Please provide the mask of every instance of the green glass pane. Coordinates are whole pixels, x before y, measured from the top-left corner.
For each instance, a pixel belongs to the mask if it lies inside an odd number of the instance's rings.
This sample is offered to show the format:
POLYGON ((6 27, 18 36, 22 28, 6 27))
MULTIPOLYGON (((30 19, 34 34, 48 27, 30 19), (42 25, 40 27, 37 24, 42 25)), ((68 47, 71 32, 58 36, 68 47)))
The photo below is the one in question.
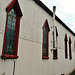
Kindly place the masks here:
POLYGON ((6 37, 6 41, 8 39, 10 39, 10 37, 7 33, 6 37))
POLYGON ((14 36, 12 34, 10 37, 11 40, 14 40, 14 36))
POLYGON ((8 19, 8 25, 11 25, 11 20, 8 19))
POLYGON ((47 52, 48 51, 44 50, 44 56, 47 56, 47 52))
POLYGON ((45 26, 44 29, 44 56, 47 56, 47 31, 45 26))
POLYGON ((44 42, 44 47, 46 50, 46 44, 44 42))
POLYGON ((16 23, 12 21, 12 26, 15 26, 16 23))
POLYGON ((15 36, 13 35, 15 35, 15 31, 12 31, 11 29, 11 35, 15 36))
POLYGON ((9 14, 8 19, 9 20, 11 21, 11 16, 9 14))
POLYGON ((14 10, 15 9, 11 9, 8 14, 8 18, 7 27, 6 33, 5 44, 4 53, 8 55, 13 55, 13 50, 14 44, 15 32, 16 20, 16 14, 14 10))
POLYGON ((13 25, 11 30, 15 31, 15 25, 14 27, 13 25))
POLYGON ((7 28, 10 29, 11 29, 11 25, 7 25, 7 28))

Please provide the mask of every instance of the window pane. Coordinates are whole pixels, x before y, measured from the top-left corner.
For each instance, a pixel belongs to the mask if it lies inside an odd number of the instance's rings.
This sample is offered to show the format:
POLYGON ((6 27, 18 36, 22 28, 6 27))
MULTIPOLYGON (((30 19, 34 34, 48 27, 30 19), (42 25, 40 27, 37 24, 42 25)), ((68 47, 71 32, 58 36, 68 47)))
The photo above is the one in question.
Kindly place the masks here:
POLYGON ((14 19, 11 21, 16 22, 15 16, 14 19))
POLYGON ((8 29, 11 29, 11 25, 9 23, 7 26, 8 29))
POLYGON ((44 48, 44 56, 47 56, 47 52, 44 48))
POLYGON ((10 37, 11 40, 14 40, 14 36, 12 34, 10 37))
POLYGON ((11 15, 9 15, 8 18, 8 20, 12 21, 11 20, 11 15))
POLYGON ((8 24, 11 25, 11 20, 8 19, 8 24))
POLYGON ((11 33, 10 29, 7 28, 6 35, 9 34, 10 36, 10 31, 11 33))
POLYGON ((47 56, 47 31, 45 26, 44 28, 44 40, 43 44, 44 52, 44 56, 47 56))
POLYGON ((15 26, 12 26, 12 30, 15 31, 15 26))
POLYGON ((13 55, 13 51, 14 43, 15 33, 16 21, 16 14, 14 10, 15 9, 11 9, 8 14, 8 18, 7 27, 6 33, 5 44, 4 53, 8 55, 13 55))
POLYGON ((11 35, 15 36, 15 31, 11 31, 11 35))

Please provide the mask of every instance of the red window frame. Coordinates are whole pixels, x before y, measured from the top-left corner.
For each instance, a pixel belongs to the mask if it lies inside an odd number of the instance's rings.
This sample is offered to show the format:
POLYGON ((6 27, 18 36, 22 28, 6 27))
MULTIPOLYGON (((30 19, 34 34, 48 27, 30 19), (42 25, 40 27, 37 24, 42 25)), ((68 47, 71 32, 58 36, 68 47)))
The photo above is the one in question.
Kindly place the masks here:
POLYGON ((44 24, 43 27, 43 39, 42 52, 42 59, 49 59, 49 31, 50 31, 47 19, 46 19, 44 24), (48 56, 44 56, 44 27, 46 27, 47 31, 47 35, 46 38, 47 36, 46 42, 47 40, 46 45, 47 43, 46 47, 47 51, 46 49, 47 53, 46 51, 47 55, 48 56))
POLYGON ((72 57, 71 46, 71 37, 69 37, 69 58, 71 61, 72 57))
POLYGON ((66 33, 65 36, 65 57, 67 60, 68 56, 67 45, 67 40, 68 42, 67 35, 66 33))
POLYGON ((6 20, 5 32, 4 37, 3 48, 2 52, 2 56, 0 56, 4 59, 11 58, 15 58, 13 59, 18 58, 17 54, 18 48, 18 44, 19 34, 20 24, 20 20, 22 16, 22 14, 19 4, 17 0, 12 0, 8 6, 6 8, 7 15, 6 20), (9 12, 13 7, 16 13, 17 18, 16 19, 16 25, 15 32, 15 36, 14 41, 15 39, 14 44, 14 50, 13 48, 14 52, 13 50, 13 55, 4 54, 5 40, 6 36, 7 24, 8 18, 8 14, 9 12))
POLYGON ((75 40, 74 42, 74 51, 75 49, 75 40))

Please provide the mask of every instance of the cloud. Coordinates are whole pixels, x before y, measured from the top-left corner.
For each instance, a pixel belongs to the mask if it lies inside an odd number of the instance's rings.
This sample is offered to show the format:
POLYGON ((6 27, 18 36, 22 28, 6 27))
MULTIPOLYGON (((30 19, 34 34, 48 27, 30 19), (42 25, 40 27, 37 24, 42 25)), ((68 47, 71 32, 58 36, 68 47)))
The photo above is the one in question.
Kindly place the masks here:
POLYGON ((56 5, 56 15, 64 22, 65 22, 66 25, 70 27, 68 28, 71 28, 75 33, 75 0, 42 0, 40 1, 44 2, 45 5, 49 8, 51 9, 49 10, 54 10, 52 9, 54 5, 55 7, 56 5))

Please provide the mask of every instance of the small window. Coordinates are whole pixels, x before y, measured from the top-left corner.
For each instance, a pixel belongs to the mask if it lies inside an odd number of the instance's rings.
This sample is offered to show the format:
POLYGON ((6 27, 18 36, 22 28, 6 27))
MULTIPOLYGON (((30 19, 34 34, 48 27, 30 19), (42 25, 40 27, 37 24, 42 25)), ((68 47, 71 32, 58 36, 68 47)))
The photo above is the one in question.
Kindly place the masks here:
POLYGON ((49 30, 50 32, 49 28, 47 18, 46 20, 43 27, 43 53, 42 58, 44 59, 48 59, 49 58, 48 55, 49 49, 48 51, 49 45, 49 30))
POLYGON ((68 53, 67 48, 67 43, 68 39, 67 38, 67 34, 65 34, 65 58, 67 59, 68 58, 68 54, 66 53, 68 53))
POLYGON ((22 16, 22 12, 21 11, 17 0, 15 0, 11 1, 11 3, 6 7, 7 15, 6 24, 4 38, 3 49, 2 54, 2 58, 18 58, 17 54, 18 44, 19 31, 20 23, 20 19, 22 16))
POLYGON ((71 37, 69 37, 69 57, 70 61, 72 58, 71 47, 71 37))

